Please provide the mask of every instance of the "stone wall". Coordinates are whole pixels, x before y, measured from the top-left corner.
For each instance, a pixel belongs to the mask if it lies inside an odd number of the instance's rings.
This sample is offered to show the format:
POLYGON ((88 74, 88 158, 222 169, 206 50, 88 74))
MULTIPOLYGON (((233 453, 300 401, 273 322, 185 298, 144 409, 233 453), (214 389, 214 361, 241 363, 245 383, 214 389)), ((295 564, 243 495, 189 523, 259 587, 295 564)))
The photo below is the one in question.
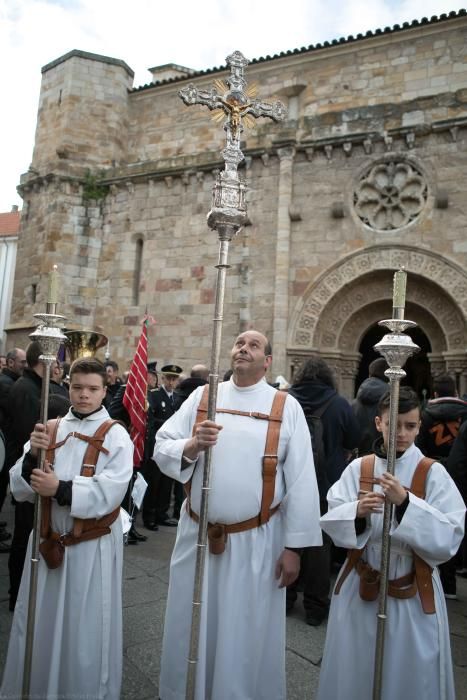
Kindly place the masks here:
MULTIPOLYGON (((341 310, 347 291, 355 301, 347 329, 360 338, 367 330, 370 316, 356 311, 366 269, 359 268, 342 292, 333 282, 340 264, 370 249, 388 289, 368 284, 373 293, 364 303, 379 309, 391 305, 390 264, 403 264, 409 250, 431 251, 446 274, 466 275, 467 261, 465 196, 467 103, 467 18, 463 15, 443 21, 250 64, 246 79, 259 84, 261 99, 280 98, 288 104, 290 118, 280 126, 262 120, 254 131, 244 131, 244 174, 248 182, 249 223, 232 244, 226 298, 222 368, 226 368, 231 340, 241 329, 256 326, 271 336, 274 349, 274 372, 290 376, 299 358, 314 350, 332 359, 348 395, 359 359, 358 343, 347 348, 349 332, 340 329, 328 343, 329 333, 316 330, 340 326, 341 310), (396 258, 386 255, 388 248, 397 252, 396 258)), ((184 107, 177 92, 190 81, 205 89, 227 76, 223 71, 131 90, 132 71, 122 61, 73 52, 44 68, 33 168, 22 179, 21 187, 25 203, 10 341, 30 324, 31 313, 43 307, 46 275, 54 261, 61 264, 65 312, 73 326, 100 326, 111 340, 112 355, 123 367, 132 356, 140 331, 139 322, 146 307, 158 322, 150 331, 150 355, 160 360, 177 362, 186 368, 196 361, 209 362, 217 238, 205 225, 216 169, 220 167, 224 135, 205 107, 184 107), (36 304, 31 305, 31 284, 39 289, 36 304), (142 249, 142 269, 138 278, 138 258, 142 249)), ((412 300, 437 350, 436 363, 462 355, 433 319, 435 304, 412 300)), ((428 266, 417 281, 433 300, 439 295, 443 308, 454 310, 462 328, 458 344, 466 343, 464 306, 454 292, 444 291, 441 276, 429 281, 428 266)))

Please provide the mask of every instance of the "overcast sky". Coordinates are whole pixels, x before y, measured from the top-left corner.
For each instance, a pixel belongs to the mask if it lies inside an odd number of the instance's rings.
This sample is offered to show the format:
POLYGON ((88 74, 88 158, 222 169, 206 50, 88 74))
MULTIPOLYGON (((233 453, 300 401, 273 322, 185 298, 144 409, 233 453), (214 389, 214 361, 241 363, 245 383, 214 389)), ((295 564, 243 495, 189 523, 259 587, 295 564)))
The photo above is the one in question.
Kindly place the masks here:
POLYGON ((134 87, 150 82, 149 67, 172 62, 198 70, 223 65, 228 54, 237 48, 250 59, 345 36, 460 9, 457 0, 171 0, 0 0, 0 54, 1 77, 0 126, 0 212, 10 211, 12 204, 22 205, 16 189, 21 174, 27 170, 31 162, 42 66, 73 49, 78 49, 122 59, 135 71, 134 87))

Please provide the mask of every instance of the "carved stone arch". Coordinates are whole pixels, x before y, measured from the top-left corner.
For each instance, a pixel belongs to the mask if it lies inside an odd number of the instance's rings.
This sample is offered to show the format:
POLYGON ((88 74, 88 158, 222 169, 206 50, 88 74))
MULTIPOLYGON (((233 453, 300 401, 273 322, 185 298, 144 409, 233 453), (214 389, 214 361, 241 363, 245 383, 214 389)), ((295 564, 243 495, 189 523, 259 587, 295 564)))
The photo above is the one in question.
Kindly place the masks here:
MULTIPOLYGON (((339 345, 344 352, 356 353, 367 330, 387 316, 388 306, 388 301, 382 300, 363 307, 355 312, 345 323, 341 330, 339 341, 339 345)), ((408 300, 406 307, 406 317, 410 319, 417 319, 417 323, 431 341, 432 353, 440 354, 446 351, 446 342, 442 328, 434 316, 428 311, 419 305, 408 300)))
MULTIPOLYGON (((336 293, 324 308, 316 326, 312 347, 320 349, 358 352, 359 340, 369 326, 384 318, 390 318, 392 313, 392 271, 387 270, 363 275, 336 293)), ((424 278, 413 274, 407 288, 407 305, 406 316, 419 324, 430 338, 434 352, 459 351, 465 348, 467 341, 463 317, 457 307, 439 286, 424 278)))
MULTIPOLYGON (((465 347, 465 323, 467 316, 467 275, 456 263, 435 253, 407 246, 380 245, 350 255, 337 263, 322 274, 315 282, 311 283, 301 300, 297 303, 291 322, 288 343, 288 355, 320 349, 319 342, 323 339, 324 327, 328 323, 327 331, 335 335, 339 321, 333 319, 330 311, 334 304, 340 300, 341 317, 347 313, 347 318, 357 310, 360 296, 363 304, 377 301, 382 298, 388 300, 388 313, 391 314, 390 301, 392 286, 392 273, 402 267, 409 273, 408 290, 408 299, 426 309, 429 302, 432 315, 441 321, 440 325, 445 329, 447 350, 458 352, 465 347), (375 290, 372 300, 365 295, 365 285, 360 285, 357 280, 366 278, 366 282, 377 285, 380 277, 384 280, 385 291, 378 296, 375 290), (356 285, 355 296, 350 300, 349 291, 356 285), (417 284, 411 282, 415 275, 417 284)), ((337 334, 332 346, 337 347, 337 334)))

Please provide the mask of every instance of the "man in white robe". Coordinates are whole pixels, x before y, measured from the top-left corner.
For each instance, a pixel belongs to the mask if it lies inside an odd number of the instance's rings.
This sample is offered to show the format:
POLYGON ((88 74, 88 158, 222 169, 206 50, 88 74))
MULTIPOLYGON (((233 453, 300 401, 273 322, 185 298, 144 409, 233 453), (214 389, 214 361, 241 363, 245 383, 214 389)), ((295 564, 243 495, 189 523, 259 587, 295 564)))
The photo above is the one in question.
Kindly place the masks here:
MULTIPOLYGON (((352 461, 328 493, 329 510, 321 519, 321 526, 338 546, 354 549, 365 548, 362 559, 375 569, 380 570, 384 495, 395 505, 391 531, 389 581, 407 575, 413 570, 413 551, 433 568, 432 579, 434 592, 435 614, 427 614, 423 611, 418 590, 414 597, 400 599, 389 596, 387 602, 382 689, 382 700, 392 700, 409 698, 428 700, 454 700, 455 696, 446 606, 437 566, 454 555, 462 538, 465 508, 461 496, 444 467, 438 463, 432 464, 426 479, 426 496, 423 500, 405 489, 411 485, 414 472, 423 455, 414 443, 420 424, 420 411, 416 394, 407 387, 401 387, 396 442, 397 456, 394 477, 387 473, 386 453, 389 431, 389 394, 382 398, 376 424, 383 437, 376 451, 374 476, 382 480, 371 493, 359 494, 361 458, 352 461)), ((360 578, 354 568, 344 581, 338 594, 333 594, 321 669, 318 696, 318 700, 371 700, 373 683, 378 601, 370 602, 362 600, 359 594, 360 578)))
MULTIPOLYGON (((293 397, 287 395, 281 424, 273 508, 280 503, 280 509, 262 526, 228 535, 225 551, 220 554, 207 553, 202 596, 200 636, 196 685, 196 700, 282 700, 286 697, 285 682, 285 589, 298 575, 300 562, 299 551, 302 547, 322 545, 319 523, 319 501, 309 432, 301 407, 293 397)), ((208 517, 211 523, 235 524, 257 516, 260 511, 262 495, 262 466, 268 422, 247 416, 217 413, 216 422, 202 421, 192 433, 203 390, 202 386, 191 394, 176 414, 167 421, 157 434, 154 458, 165 473, 185 483, 191 479, 191 509, 199 515, 205 447, 212 447, 212 472, 208 517)), ((191 619, 198 524, 183 506, 171 563, 169 589, 163 641, 159 694, 162 700, 184 700, 191 619)), ((269 343, 261 333, 253 330, 240 334, 231 352, 233 377, 219 386, 217 408, 269 414, 276 392, 263 378, 272 360, 269 343)))
MULTIPOLYGON (((68 700, 79 698, 118 700, 120 693, 122 662, 122 621, 121 588, 123 549, 122 526, 118 517, 111 526, 110 534, 65 547, 63 561, 57 569, 49 569, 41 555, 38 572, 35 633, 31 673, 30 698, 45 699, 58 698, 68 700)), ((94 477, 81 476, 80 471, 88 443, 75 436, 69 437, 64 445, 56 450, 53 471, 49 468, 44 472, 34 467, 39 449, 48 447, 50 437, 41 425, 36 426, 23 456, 10 471, 11 492, 18 501, 34 501, 35 493, 52 498, 51 513, 51 530, 61 534, 73 531, 74 518, 90 519, 103 517, 118 507, 124 496, 132 473, 133 446, 125 429, 118 424, 112 426, 105 436, 103 446, 108 453, 99 452, 94 477)), ((58 425, 57 443, 74 431, 91 437, 110 414, 101 406, 105 393, 105 368, 97 359, 76 360, 71 369, 70 386, 71 409, 58 425)), ((31 537, 13 621, 0 698, 21 698, 30 577, 31 537)))

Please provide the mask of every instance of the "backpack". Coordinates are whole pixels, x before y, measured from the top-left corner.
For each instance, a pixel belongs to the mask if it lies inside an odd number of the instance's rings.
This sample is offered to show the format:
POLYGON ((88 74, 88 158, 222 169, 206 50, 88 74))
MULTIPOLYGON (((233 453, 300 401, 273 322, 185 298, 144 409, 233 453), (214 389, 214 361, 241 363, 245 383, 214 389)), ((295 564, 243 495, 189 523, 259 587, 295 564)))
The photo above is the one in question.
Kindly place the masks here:
POLYGON ((323 437, 324 437, 324 430, 322 417, 329 406, 337 396, 336 393, 319 408, 312 412, 304 411, 311 438, 313 455, 316 475, 321 502, 326 501, 326 496, 331 484, 328 478, 326 466, 326 455, 323 437))

